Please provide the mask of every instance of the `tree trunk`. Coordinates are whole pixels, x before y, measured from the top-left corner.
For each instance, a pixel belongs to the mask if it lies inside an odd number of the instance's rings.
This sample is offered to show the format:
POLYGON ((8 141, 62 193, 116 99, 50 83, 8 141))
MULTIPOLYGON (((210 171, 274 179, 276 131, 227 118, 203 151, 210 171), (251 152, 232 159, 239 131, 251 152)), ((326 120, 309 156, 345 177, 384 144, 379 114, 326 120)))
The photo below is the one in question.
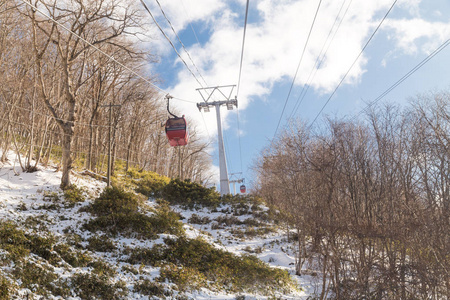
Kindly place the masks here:
POLYGON ((63 166, 61 182, 60 186, 63 190, 69 187, 71 183, 70 182, 70 172, 72 168, 71 148, 73 136, 73 129, 71 125, 65 124, 62 128, 63 133, 62 144, 62 166, 63 166))

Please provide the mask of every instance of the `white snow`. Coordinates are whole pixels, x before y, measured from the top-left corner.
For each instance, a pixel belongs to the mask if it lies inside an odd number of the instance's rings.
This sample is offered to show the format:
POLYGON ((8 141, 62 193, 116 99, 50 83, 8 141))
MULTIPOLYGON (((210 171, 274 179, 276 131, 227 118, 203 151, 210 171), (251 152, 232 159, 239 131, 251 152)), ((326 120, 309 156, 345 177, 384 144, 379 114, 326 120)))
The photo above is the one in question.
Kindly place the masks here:
MULTIPOLYGON (((30 216, 48 219, 47 225, 49 230, 57 237, 62 237, 69 228, 86 239, 92 234, 87 231, 82 231, 78 228, 91 215, 79 211, 80 207, 88 205, 88 203, 77 204, 72 208, 61 210, 63 214, 56 209, 44 211, 40 208, 53 203, 48 200, 50 195, 57 195, 62 198, 62 193, 59 187, 62 174, 53 167, 46 168, 39 166, 37 172, 31 173, 22 172, 14 154, 10 154, 8 163, 0 163, 0 220, 4 221, 9 219, 17 222, 24 221, 30 216)), ((189 224, 188 220, 195 214, 202 218, 208 216, 211 220, 224 215, 219 207, 218 212, 212 212, 207 209, 186 211, 178 207, 173 209, 184 217, 184 228, 188 237, 195 238, 200 236, 217 247, 238 254, 246 254, 250 252, 271 266, 286 269, 299 284, 302 290, 290 295, 280 295, 282 299, 306 299, 313 294, 318 285, 312 276, 294 276, 294 265, 295 261, 293 246, 287 243, 285 235, 282 229, 264 236, 237 238, 229 231, 233 229, 245 230, 245 225, 234 225, 220 229, 211 229, 212 222, 203 225, 189 224)), ((117 279, 130 282, 142 277, 152 279, 158 276, 160 269, 147 266, 133 266, 140 270, 140 274, 136 275, 122 270, 123 263, 110 253, 95 252, 92 256, 101 258, 113 266, 117 267, 117 279)), ((89 196, 88 201, 92 201, 107 185, 90 177, 80 175, 74 172, 71 177, 72 183, 84 188, 89 196)), ((120 248, 129 247, 150 247, 157 243, 162 243, 165 236, 161 235, 157 240, 149 241, 140 239, 124 238, 115 239, 116 246, 120 248)), ((199 291, 185 293, 192 299, 235 299, 237 294, 215 293, 205 289, 199 291)), ((80 270, 75 268, 71 271, 63 267, 54 269, 60 276, 69 277, 80 270)), ((129 295, 130 299, 147 299, 149 298, 130 291, 129 295)), ((267 297, 244 294, 247 300, 252 299, 267 299, 267 297)), ((251 215, 236 216, 241 222, 252 216, 251 215)), ((156 206, 155 200, 149 199, 147 205, 156 206)), ((26 295, 27 290, 20 290, 21 294, 26 295)), ((89 272, 89 268, 84 268, 84 272, 89 272)), ((25 224, 24 230, 30 229, 25 224)))

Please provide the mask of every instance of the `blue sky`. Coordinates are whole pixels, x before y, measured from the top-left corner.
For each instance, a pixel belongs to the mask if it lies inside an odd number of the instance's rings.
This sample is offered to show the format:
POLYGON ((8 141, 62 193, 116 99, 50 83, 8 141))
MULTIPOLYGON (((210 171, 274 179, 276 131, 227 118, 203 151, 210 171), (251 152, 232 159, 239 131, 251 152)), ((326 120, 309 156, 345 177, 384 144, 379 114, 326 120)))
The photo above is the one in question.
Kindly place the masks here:
MULTIPOLYGON (((238 98, 239 106, 239 135, 236 111, 228 112, 225 107, 221 109, 229 173, 241 171, 248 185, 253 181, 251 168, 263 148, 269 145, 280 121, 279 133, 291 115, 310 124, 318 115, 315 125, 320 125, 326 116, 352 116, 358 113, 437 48, 450 38, 450 0, 398 0, 393 9, 322 113, 318 114, 392 4, 394 0, 276 0, 250 0, 250 6, 241 79, 238 98), (305 52, 284 114, 280 116, 304 48, 305 52), (295 113, 293 112, 303 88, 308 82, 308 91, 295 113), (322 49, 328 49, 319 68, 314 65, 322 49), (308 43, 306 41, 319 1, 320 7, 308 43), (327 39, 331 30, 334 40, 327 39), (309 81, 310 74, 316 75, 309 81)), ((194 103, 203 101, 196 89, 202 87, 237 84, 238 80, 246 0, 159 0, 162 8, 185 46, 195 66, 181 46, 155 0, 145 0, 148 6, 191 70, 187 69, 170 45, 155 26, 150 28, 153 38, 150 43, 153 52, 160 56, 160 61, 151 66, 153 72, 158 73, 161 81, 158 85, 176 98, 186 99, 193 102, 173 101, 178 110, 190 118, 204 137, 213 141, 214 170, 218 175, 216 116, 213 108, 210 113, 200 113, 194 103), (201 87, 192 73, 206 81, 201 87)), ((409 98, 434 90, 450 90, 450 46, 446 48, 385 97, 381 101, 405 105, 409 98)))

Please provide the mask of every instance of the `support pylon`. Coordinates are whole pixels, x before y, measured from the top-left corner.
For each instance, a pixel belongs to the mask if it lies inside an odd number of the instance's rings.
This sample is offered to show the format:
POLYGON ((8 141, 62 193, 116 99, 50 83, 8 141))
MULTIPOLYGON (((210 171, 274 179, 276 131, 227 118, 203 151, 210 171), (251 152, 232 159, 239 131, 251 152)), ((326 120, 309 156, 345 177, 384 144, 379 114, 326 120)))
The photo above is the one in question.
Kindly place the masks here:
POLYGON ((197 89, 205 102, 197 103, 197 108, 201 111, 202 107, 205 112, 209 112, 209 107, 215 107, 216 111, 218 134, 219 161, 220 175, 220 195, 230 194, 230 191, 228 175, 226 159, 221 120, 220 111, 220 106, 226 105, 228 110, 232 110, 235 105, 237 108, 237 99, 231 99, 231 94, 235 86, 236 85, 230 85, 226 86, 221 86, 201 88, 197 89), (207 102, 210 100, 214 93, 224 99, 220 101, 207 102), (227 88, 231 89, 230 93, 227 95, 222 91, 227 88))

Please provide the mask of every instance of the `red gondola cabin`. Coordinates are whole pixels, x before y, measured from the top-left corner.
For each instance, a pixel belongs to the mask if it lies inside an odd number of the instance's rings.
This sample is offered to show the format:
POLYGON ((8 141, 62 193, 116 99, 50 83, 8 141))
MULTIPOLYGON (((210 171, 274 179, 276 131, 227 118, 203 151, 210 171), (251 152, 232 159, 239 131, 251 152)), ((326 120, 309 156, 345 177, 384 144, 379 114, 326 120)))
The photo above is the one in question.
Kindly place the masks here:
POLYGON ((244 194, 245 192, 246 194, 246 187, 243 183, 240 187, 240 192, 244 194))
POLYGON ((179 146, 188 145, 189 135, 185 118, 184 119, 184 116, 180 118, 179 117, 169 118, 166 122, 165 129, 167 138, 168 138, 170 146, 179 146))

